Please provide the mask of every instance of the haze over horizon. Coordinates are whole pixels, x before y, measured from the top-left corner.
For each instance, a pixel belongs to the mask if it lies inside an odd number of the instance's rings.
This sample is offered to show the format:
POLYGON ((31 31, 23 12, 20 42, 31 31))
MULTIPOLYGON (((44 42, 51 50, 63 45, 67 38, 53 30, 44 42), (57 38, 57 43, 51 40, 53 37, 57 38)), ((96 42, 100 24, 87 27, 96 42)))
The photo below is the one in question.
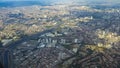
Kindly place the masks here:
POLYGON ((71 1, 78 2, 120 2, 120 0, 0 0, 1 1, 44 1, 48 2, 46 1, 51 2, 73 2, 71 1))
MULTIPOLYGON (((0 2, 10 2, 9 4, 11 4, 12 3, 12 1, 14 2, 14 4, 12 5, 17 6, 18 5, 24 4, 25 5, 27 3, 28 4, 30 3, 30 4, 33 4, 33 3, 37 5, 40 3, 40 4, 46 5, 47 4, 47 5, 54 5, 54 4, 76 5, 77 3, 79 6, 81 4, 87 5, 91 3, 94 3, 95 4, 96 3, 97 4, 97 3, 104 3, 105 4, 105 3, 109 3, 111 6, 112 4, 117 4, 117 3, 120 3, 120 0, 0 0, 0 2), (33 1, 33 2, 26 2, 24 3, 23 1, 33 1), (18 3, 18 2, 21 2, 21 3, 18 3), (37 1, 39 1, 38 3, 37 1), (17 1, 17 2, 16 1, 17 1), (16 3, 15 3, 16 2, 16 3)), ((3 3, 1 4, 0 5, 5 5, 3 3)))

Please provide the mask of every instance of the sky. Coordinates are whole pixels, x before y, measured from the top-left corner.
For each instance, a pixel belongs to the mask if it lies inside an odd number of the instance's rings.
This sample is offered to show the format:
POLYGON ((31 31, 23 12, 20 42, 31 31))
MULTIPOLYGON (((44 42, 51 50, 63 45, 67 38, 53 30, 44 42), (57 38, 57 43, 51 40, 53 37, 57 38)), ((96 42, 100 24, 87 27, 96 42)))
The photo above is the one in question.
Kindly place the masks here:
MULTIPOLYGON (((110 2, 108 1, 115 2, 120 2, 120 0, 84 0, 87 1, 107 1, 110 2)), ((1 1, 42 1, 40 0, 0 0, 1 1)), ((60 0, 45 0, 48 1, 62 1, 60 0)), ((83 0, 72 0, 75 1, 85 1, 83 0)), ((73 1, 71 0, 62 0, 65 1, 73 1)))
POLYGON ((120 0, 0 0, 1 1, 39 1, 52 2, 56 2, 67 3, 80 2, 110 2, 114 3, 117 2, 115 3, 120 2, 120 0))

